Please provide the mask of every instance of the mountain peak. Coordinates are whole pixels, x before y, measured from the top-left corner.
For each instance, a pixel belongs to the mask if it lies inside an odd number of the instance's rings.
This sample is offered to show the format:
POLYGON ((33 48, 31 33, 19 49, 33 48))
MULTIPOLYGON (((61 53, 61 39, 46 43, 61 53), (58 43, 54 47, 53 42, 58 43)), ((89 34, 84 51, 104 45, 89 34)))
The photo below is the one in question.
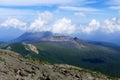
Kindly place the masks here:
POLYGON ((51 32, 46 31, 42 32, 27 32, 23 34, 16 39, 11 42, 27 42, 36 41, 41 39, 46 38, 53 35, 53 33, 51 32))

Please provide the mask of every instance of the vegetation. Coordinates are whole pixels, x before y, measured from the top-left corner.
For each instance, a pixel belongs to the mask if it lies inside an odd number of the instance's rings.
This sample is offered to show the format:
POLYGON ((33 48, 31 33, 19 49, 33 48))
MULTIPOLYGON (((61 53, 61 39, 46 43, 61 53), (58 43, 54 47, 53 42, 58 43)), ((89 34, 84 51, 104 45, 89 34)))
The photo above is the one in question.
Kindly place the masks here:
POLYGON ((96 71, 99 71, 107 75, 114 77, 120 77, 120 60, 119 55, 120 57, 119 51, 115 51, 114 49, 110 49, 104 48, 102 49, 97 47, 91 46, 89 46, 86 48, 79 49, 75 48, 71 48, 64 46, 53 45, 47 44, 39 44, 38 47, 40 51, 40 53, 39 58, 45 60, 49 61, 47 62, 56 63, 64 63, 77 66, 80 67, 85 68, 96 71), (97 59, 98 61, 95 60, 97 59), (87 60, 89 61, 86 61, 87 60))
POLYGON ((85 48, 80 48, 65 46, 60 45, 55 43, 56 44, 51 43, 53 44, 47 43, 41 43, 36 45, 39 51, 39 54, 38 55, 30 51, 27 51, 21 43, 15 43, 10 45, 12 49, 11 50, 19 53, 26 57, 30 57, 30 56, 34 58, 43 60, 44 61, 48 61, 50 63, 57 63, 62 64, 60 63, 67 64, 68 64, 76 66, 83 68, 84 68, 98 72, 104 73, 106 75, 113 77, 120 77, 120 60, 119 56, 120 56, 119 50, 116 50, 111 48, 91 45, 88 44, 85 48))
POLYGON ((1 42, 0 43, 0 48, 2 48, 8 45, 7 43, 1 42))

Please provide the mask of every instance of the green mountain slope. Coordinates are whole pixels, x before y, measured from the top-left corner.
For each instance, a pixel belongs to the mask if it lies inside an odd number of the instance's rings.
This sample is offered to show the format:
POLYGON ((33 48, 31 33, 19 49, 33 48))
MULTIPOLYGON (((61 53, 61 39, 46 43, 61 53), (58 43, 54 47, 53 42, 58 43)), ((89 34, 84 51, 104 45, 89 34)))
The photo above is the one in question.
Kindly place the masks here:
POLYGON ((95 72, 81 68, 79 68, 74 66, 63 64, 57 64, 51 65, 53 64, 47 64, 42 61, 34 59, 35 60, 30 59, 26 59, 22 57, 22 56, 17 53, 11 51, 5 50, 1 50, 0 48, 0 80, 120 80, 116 78, 111 78, 100 73, 96 72, 95 72))
MULTIPOLYGON (((34 52, 26 50, 24 45, 21 43, 16 43, 9 45, 11 48, 11 50, 19 53, 26 57, 30 57, 30 56, 35 58, 47 61, 51 63, 61 63, 73 65, 80 67, 85 68, 96 71, 99 71, 107 75, 114 77, 120 77, 120 55, 119 51, 116 50, 108 47, 100 46, 92 44, 84 44, 84 47, 77 47, 79 46, 69 47, 66 42, 66 44, 64 44, 57 42, 58 43, 52 42, 41 42, 40 44, 36 43, 34 44, 37 48, 39 50, 39 54, 35 54, 34 52)), ((76 45, 76 43, 74 42, 72 42, 71 45, 76 45)), ((70 46, 70 43, 69 44, 70 46)))
POLYGON ((0 48, 2 48, 8 45, 7 43, 1 42, 0 43, 0 48))
POLYGON ((103 73, 111 76, 120 77, 120 58, 119 58, 120 56, 119 51, 114 50, 114 49, 103 47, 91 45, 87 45, 87 47, 85 48, 80 48, 82 49, 76 48, 72 48, 65 46, 53 45, 53 42, 52 44, 44 43, 45 44, 41 44, 37 45, 41 53, 40 54, 40 59, 46 60, 50 62, 61 63, 65 63, 81 67, 86 68, 92 70, 99 71, 103 73))

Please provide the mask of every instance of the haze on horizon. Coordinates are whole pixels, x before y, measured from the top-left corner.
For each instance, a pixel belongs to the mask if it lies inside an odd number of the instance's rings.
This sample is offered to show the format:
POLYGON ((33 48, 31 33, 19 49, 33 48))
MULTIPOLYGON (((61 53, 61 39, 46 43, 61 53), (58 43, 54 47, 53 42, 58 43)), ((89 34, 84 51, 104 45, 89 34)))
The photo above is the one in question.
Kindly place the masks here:
POLYGON ((66 0, 68 1, 62 0, 30 0, 0 0, 0 41, 6 41, 11 40, 19 36, 25 32, 34 32, 49 31, 55 33, 61 34, 68 35, 76 36, 82 39, 88 40, 99 41, 111 42, 115 43, 119 43, 120 39, 119 37, 120 33, 120 1, 118 0, 66 0))

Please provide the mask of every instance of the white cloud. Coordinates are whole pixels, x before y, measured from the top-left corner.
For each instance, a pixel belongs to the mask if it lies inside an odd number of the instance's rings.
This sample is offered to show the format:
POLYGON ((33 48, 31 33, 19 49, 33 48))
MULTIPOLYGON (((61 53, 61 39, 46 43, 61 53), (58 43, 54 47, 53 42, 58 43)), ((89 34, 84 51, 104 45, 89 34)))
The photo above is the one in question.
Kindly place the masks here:
POLYGON ((0 16, 0 21, 2 21, 8 18, 9 17, 16 18, 24 20, 30 20, 32 17, 33 19, 36 14, 36 12, 32 10, 16 9, 8 8, 0 8, 0 13, 1 11, 0 16))
POLYGON ((73 14, 76 16, 81 17, 85 17, 87 16, 83 13, 81 12, 77 12, 73 14))
POLYGON ((115 9, 119 9, 120 11, 120 6, 113 6, 110 8, 115 9))
POLYGON ((85 7, 81 7, 69 6, 61 6, 58 8, 64 10, 68 10, 72 11, 70 10, 75 11, 88 11, 93 12, 102 11, 100 10, 95 8, 85 7))
POLYGON ((46 12, 38 13, 38 18, 34 20, 34 21, 29 24, 17 19, 13 18, 9 18, 0 24, 1 27, 8 28, 14 28, 26 31, 26 30, 29 31, 47 31, 48 29, 48 27, 45 27, 48 25, 48 21, 51 19, 54 19, 52 18, 53 14, 51 12, 45 11, 46 12))
POLYGON ((96 31, 100 28, 100 22, 94 19, 92 20, 91 21, 88 25, 87 27, 83 26, 81 26, 81 28, 82 32, 88 34, 92 33, 96 31))
POLYGON ((105 3, 109 6, 108 8, 113 10, 117 10, 119 14, 120 8, 120 0, 110 0, 105 3))
POLYGON ((120 31, 120 18, 115 18, 117 17, 114 18, 105 20, 102 26, 102 30, 107 33, 111 33, 118 32, 120 31))
POLYGON ((120 10, 120 6, 112 6, 108 8, 111 8, 109 9, 120 10))
POLYGON ((105 20, 105 21, 102 22, 104 23, 100 23, 98 20, 97 22, 94 18, 87 26, 81 25, 80 27, 82 28, 80 30, 84 33, 89 34, 97 32, 103 33, 107 34, 105 33, 109 34, 117 32, 120 32, 120 18, 118 17, 113 17, 115 18, 105 20))
POLYGON ((11 5, 9 6, 13 5, 11 6, 17 6, 30 5, 57 5, 55 4, 59 5, 72 4, 79 4, 77 3, 82 4, 91 4, 97 2, 95 1, 81 0, 0 0, 0 5, 7 5, 5 6, 11 5))
POLYGON ((54 33, 67 34, 73 34, 74 33, 76 28, 74 24, 71 23, 73 22, 69 19, 65 18, 59 19, 56 21, 53 22, 55 23, 49 23, 49 20, 52 19, 53 19, 53 14, 49 12, 46 11, 42 13, 39 13, 38 18, 36 19, 32 22, 31 23, 27 30, 30 31, 35 31, 33 32, 38 31, 36 32, 43 31, 50 31, 54 33))
POLYGON ((1 24, 0 26, 3 27, 9 28, 13 28, 22 30, 26 30, 27 26, 27 24, 26 23, 21 21, 17 19, 12 18, 8 18, 7 20, 2 23, 1 24))
POLYGON ((54 33, 67 34, 73 34, 76 30, 76 28, 74 24, 73 25, 71 20, 66 18, 63 18, 58 20, 53 24, 52 31, 54 33))
POLYGON ((65 18, 59 19, 53 23, 51 24, 50 24, 44 20, 43 20, 40 18, 37 19, 33 22, 32 22, 28 28, 28 31, 35 31, 33 32, 38 31, 36 32, 43 31, 50 31, 54 33, 65 34, 73 34, 75 32, 76 28, 76 27, 73 23, 72 25, 72 21, 69 19, 65 18))
POLYGON ((42 6, 42 4, 44 5, 47 4, 45 5, 50 4, 63 4, 72 2, 74 0, 68 0, 70 1, 66 0, 0 0, 0 5, 15 5, 13 6, 20 5, 37 5, 41 4, 42 6))
MULTIPOLYGON (((94 19, 91 20, 90 23, 86 24, 87 25, 83 25, 79 24, 82 26, 79 27, 74 24, 73 22, 72 24, 72 20, 67 18, 62 18, 55 20, 57 19, 52 19, 55 17, 53 13, 46 11, 45 12, 39 13, 37 19, 36 19, 33 21, 29 23, 24 22, 20 20, 13 18, 9 18, 0 24, 0 27, 5 28, 12 28, 19 29, 25 31, 30 31, 34 32, 38 31, 36 32, 43 31, 50 31, 54 33, 65 34, 83 33, 89 34, 97 32, 112 33, 119 32, 120 30, 120 20, 119 16, 117 19, 116 17, 111 19, 108 19, 100 23, 100 22, 94 19), (50 21, 51 20, 53 21, 50 21)), ((79 16, 84 16, 84 14, 80 13, 79 12, 79 16)))
POLYGON ((53 19, 53 14, 51 12, 45 11, 46 12, 38 13, 38 18, 36 19, 32 22, 31 23, 28 29, 28 31, 50 31, 50 25, 48 28, 49 20, 53 19))
POLYGON ((107 3, 107 4, 112 5, 119 5, 120 4, 120 0, 109 0, 107 3))
POLYGON ((37 19, 33 22, 32 22, 28 28, 28 31, 36 32, 37 31, 45 31, 47 29, 45 27, 46 21, 42 20, 39 18, 37 19))
POLYGON ((53 13, 52 13, 48 11, 45 11, 41 13, 38 13, 38 17, 44 20, 51 20, 53 17, 53 13))
POLYGON ((115 10, 120 10, 120 0, 110 0, 105 3, 110 6, 109 7, 109 8, 115 10))

